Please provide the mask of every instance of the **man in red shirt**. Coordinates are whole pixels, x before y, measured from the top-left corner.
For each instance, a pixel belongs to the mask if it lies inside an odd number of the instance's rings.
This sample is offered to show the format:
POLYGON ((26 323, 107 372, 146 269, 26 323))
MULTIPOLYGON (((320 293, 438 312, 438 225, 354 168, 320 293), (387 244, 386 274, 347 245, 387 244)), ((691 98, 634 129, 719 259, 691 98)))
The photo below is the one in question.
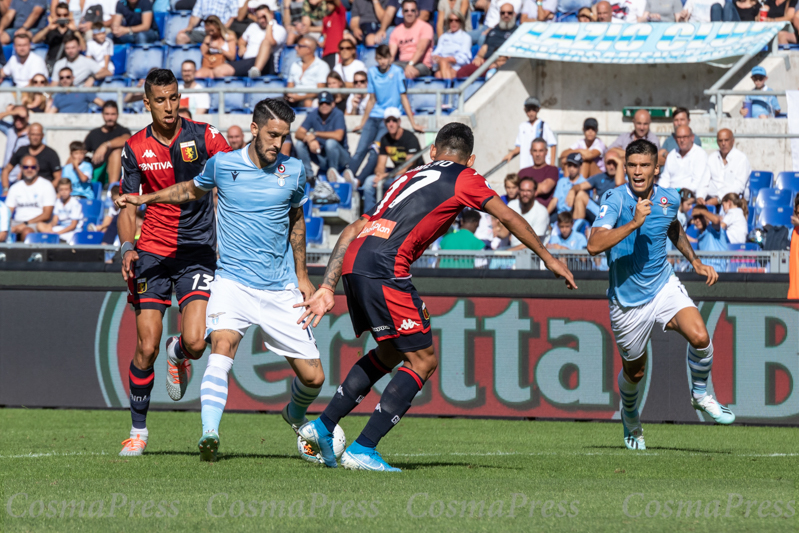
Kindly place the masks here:
POLYGON ((323 19, 322 28, 322 32, 325 37, 322 55, 322 59, 326 61, 330 67, 331 71, 334 69, 336 62, 336 56, 339 44, 343 37, 347 24, 346 14, 347 12, 340 0, 326 0, 327 15, 323 19))
MULTIPOLYGON (((154 377, 153 366, 159 351, 164 310, 171 305, 173 288, 176 293, 182 316, 181 335, 170 338, 166 345, 168 360, 167 391, 173 400, 179 400, 186 391, 189 359, 199 359, 205 348, 205 311, 216 263, 216 227, 211 194, 199 200, 182 205, 154 205, 147 209, 139 240, 134 247, 136 224, 136 206, 129 205, 119 214, 118 223, 124 278, 128 283, 128 300, 135 308, 138 340, 129 375, 132 428, 120 456, 140 456, 146 447, 148 436, 146 418, 154 377)), ((152 116, 152 124, 129 138, 122 151, 123 176, 120 193, 136 195, 160 190, 180 182, 192 180, 202 172, 207 160, 217 153, 231 150, 218 130, 208 124, 195 122, 178 116, 180 97, 176 78, 170 70, 157 69, 146 77, 144 104, 152 116)))
POLYGON ((504 204, 482 176, 472 169, 474 138, 470 127, 452 122, 441 129, 430 152, 432 163, 413 169, 396 180, 373 210, 345 228, 332 252, 321 288, 308 300, 295 306, 305 306, 306 310, 298 323, 315 325, 334 305, 333 293, 342 273, 349 311, 356 335, 370 331, 379 345, 355 364, 322 415, 298 429, 300 436, 321 451, 325 466, 337 467, 332 447, 332 432, 339 420, 348 414, 369 392, 374 384, 400 362, 405 362, 386 387, 381 399, 360 436, 342 455, 342 467, 359 470, 398 471, 382 460, 375 446, 410 408, 411 402, 437 367, 429 314, 411 281, 410 266, 432 242, 444 234, 464 207, 482 210, 496 217, 513 234, 540 257, 547 268, 559 277, 565 277, 567 288, 576 289, 572 275, 565 265, 550 255, 527 222, 504 204))

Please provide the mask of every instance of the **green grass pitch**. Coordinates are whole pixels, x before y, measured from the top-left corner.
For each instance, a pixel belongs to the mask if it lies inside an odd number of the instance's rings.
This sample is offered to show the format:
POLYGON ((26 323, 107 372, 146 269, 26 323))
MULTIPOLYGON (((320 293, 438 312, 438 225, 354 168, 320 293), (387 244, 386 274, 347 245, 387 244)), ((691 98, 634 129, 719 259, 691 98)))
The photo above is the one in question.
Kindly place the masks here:
MULTIPOLYGON (((277 415, 227 413, 222 420, 220 458, 215 464, 200 463, 196 445, 200 432, 200 413, 151 412, 148 419, 151 438, 145 457, 123 458, 116 456, 129 427, 129 413, 122 411, 91 411, 0 409, 0 531, 145 531, 369 531, 611 531, 753 531, 797 531, 797 480, 799 476, 799 429, 697 425, 645 425, 648 451, 632 453, 623 448, 621 423, 590 423, 418 418, 406 417, 379 446, 385 458, 405 471, 395 474, 324 469, 299 460, 292 432, 277 415)), ((349 440, 355 438, 367 419, 354 416, 341 423, 349 440)))

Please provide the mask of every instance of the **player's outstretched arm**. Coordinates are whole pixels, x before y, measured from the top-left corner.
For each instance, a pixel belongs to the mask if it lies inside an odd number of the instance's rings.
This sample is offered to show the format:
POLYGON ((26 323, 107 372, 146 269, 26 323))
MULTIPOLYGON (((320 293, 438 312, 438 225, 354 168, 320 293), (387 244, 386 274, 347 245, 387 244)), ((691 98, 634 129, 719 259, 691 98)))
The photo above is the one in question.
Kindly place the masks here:
POLYGON ((313 296, 305 301, 294 305, 294 307, 306 307, 305 311, 297 323, 302 323, 305 330, 310 325, 316 327, 323 316, 333 308, 335 288, 341 276, 344 258, 348 246, 360 233, 367 222, 366 218, 362 217, 347 226, 341 234, 330 257, 325 273, 323 282, 313 296))
POLYGON ((590 255, 594 256, 609 250, 643 225, 647 217, 651 212, 652 202, 647 199, 643 200, 639 199, 637 203, 633 220, 622 226, 610 229, 601 227, 594 227, 591 232, 587 245, 587 249, 590 255))
POLYGON ((689 261, 697 274, 707 277, 706 284, 710 287, 718 281, 718 274, 712 266, 703 264, 694 251, 682 226, 676 218, 671 224, 668 229, 667 235, 674 245, 689 261))
POLYGON ((306 228, 303 207, 291 208, 289 211, 289 240, 292 248, 295 266, 295 272, 298 279, 299 289, 306 300, 312 296, 314 292, 314 287, 309 278, 307 270, 306 253, 306 228))
POLYGON ((485 211, 495 217, 514 235, 526 246, 539 256, 543 260, 546 267, 558 277, 564 277, 568 289, 577 289, 571 271, 560 261, 552 256, 540 240, 536 233, 523 217, 505 205, 498 197, 491 197, 484 206, 485 211))
POLYGON ((209 192, 197 186, 193 180, 181 182, 167 188, 147 194, 139 195, 133 195, 127 194, 119 196, 115 203, 121 209, 128 205, 173 204, 180 204, 199 199, 209 192))

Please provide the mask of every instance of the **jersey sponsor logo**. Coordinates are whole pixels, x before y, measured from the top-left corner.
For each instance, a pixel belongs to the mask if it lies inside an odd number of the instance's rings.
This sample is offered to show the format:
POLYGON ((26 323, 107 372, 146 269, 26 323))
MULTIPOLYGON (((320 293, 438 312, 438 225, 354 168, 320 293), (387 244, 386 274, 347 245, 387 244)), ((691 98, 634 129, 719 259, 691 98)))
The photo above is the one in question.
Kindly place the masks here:
POLYGON ((149 149, 145 151, 142 156, 144 158, 151 158, 156 157, 156 154, 151 150, 149 149))
POLYGON ((603 205, 600 207, 598 219, 602 219, 606 214, 608 209, 608 206, 607 205, 603 205))
POLYGON ((192 162, 198 159, 198 150, 196 144, 194 140, 186 142, 180 143, 180 147, 182 158, 184 162, 192 162))
POLYGON ((402 323, 398 329, 400 331, 407 331, 420 326, 420 324, 410 319, 404 319, 402 323))
POLYGON ((237 177, 239 174, 240 173, 236 171, 232 171, 231 174, 234 181, 235 181, 237 177))
POLYGON ((136 281, 136 286, 137 292, 138 294, 142 294, 146 292, 147 290, 147 278, 138 278, 136 281))
POLYGON ((372 221, 366 226, 358 236, 358 238, 372 236, 376 236, 384 239, 388 239, 396 226, 396 221, 381 219, 372 221))
POLYGON ((139 165, 141 170, 143 171, 164 170, 173 168, 172 164, 168 160, 168 162, 143 163, 139 165))

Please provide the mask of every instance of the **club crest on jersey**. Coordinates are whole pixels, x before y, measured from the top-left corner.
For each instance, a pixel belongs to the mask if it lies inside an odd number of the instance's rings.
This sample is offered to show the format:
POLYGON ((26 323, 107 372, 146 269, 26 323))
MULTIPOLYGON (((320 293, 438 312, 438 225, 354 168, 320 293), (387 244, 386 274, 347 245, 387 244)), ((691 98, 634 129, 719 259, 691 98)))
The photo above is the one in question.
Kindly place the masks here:
POLYGON ((218 325, 219 321, 219 317, 223 314, 225 314, 225 312, 219 312, 221 313, 217 313, 208 315, 208 318, 210 318, 212 323, 212 325, 218 325))
POLYGON ((424 320, 430 320, 430 316, 425 304, 423 302, 422 308, 424 320))
POLYGON ((147 290, 147 279, 145 278, 138 278, 136 281, 136 289, 138 294, 142 294, 146 292, 147 290))
POLYGON ((283 164, 279 164, 277 168, 277 174, 284 174, 286 173, 286 169, 284 165, 283 164))
POLYGON ((666 215, 668 211, 668 208, 673 204, 670 204, 668 200, 665 196, 660 198, 659 202, 662 208, 664 216, 665 215, 666 215))
POLYGON ((194 140, 186 142, 180 143, 181 154, 184 162, 192 162, 198 159, 198 152, 196 144, 194 140))

